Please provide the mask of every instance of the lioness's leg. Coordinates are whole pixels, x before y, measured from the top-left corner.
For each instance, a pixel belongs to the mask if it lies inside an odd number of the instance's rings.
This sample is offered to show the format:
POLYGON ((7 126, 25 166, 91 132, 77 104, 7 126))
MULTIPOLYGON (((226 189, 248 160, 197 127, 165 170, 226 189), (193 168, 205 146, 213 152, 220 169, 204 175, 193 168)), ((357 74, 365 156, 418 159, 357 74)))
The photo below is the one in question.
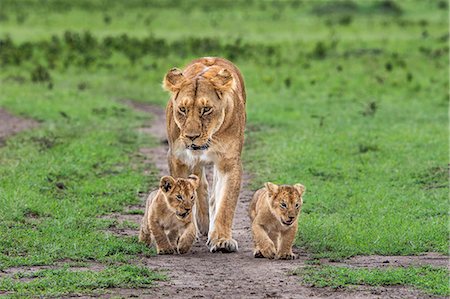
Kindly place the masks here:
POLYGON ((296 255, 292 252, 292 248, 293 242, 295 238, 296 232, 296 226, 292 226, 289 230, 281 233, 280 244, 278 251, 277 257, 280 259, 295 259, 296 255))
POLYGON ((187 165, 177 158, 169 153, 168 158, 169 170, 171 175, 176 178, 187 178, 190 173, 189 172, 189 168, 187 165))
POLYGON ((215 166, 215 176, 214 197, 210 198, 215 202, 211 203, 215 206, 214 218, 210 218, 210 222, 213 221, 213 230, 209 233, 208 243, 211 252, 233 252, 238 250, 238 244, 232 237, 232 227, 234 215, 239 194, 241 183, 242 168, 240 159, 231 159, 215 166))
POLYGON ((194 174, 200 178, 200 183, 197 189, 197 199, 195 207, 195 211, 194 220, 196 223, 198 230, 200 234, 206 236, 209 230, 208 193, 208 184, 207 179, 205 173, 204 167, 199 165, 194 168, 194 174))
POLYGON ((178 243, 178 253, 183 254, 189 251, 189 250, 192 246, 196 237, 196 231, 195 227, 193 223, 190 223, 186 229, 181 236, 178 243))

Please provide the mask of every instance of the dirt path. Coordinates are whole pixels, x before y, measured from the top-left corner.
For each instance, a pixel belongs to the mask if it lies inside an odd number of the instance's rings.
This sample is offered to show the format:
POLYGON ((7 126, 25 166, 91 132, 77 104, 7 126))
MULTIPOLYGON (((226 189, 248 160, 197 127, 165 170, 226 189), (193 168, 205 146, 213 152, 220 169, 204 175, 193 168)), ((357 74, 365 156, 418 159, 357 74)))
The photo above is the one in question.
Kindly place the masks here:
POLYGON ((2 146, 8 136, 15 134, 21 131, 35 127, 39 124, 35 121, 34 120, 17 117, 12 115, 5 110, 0 108, 0 146, 2 146))
MULTIPOLYGON (((404 287, 356 287, 352 289, 334 290, 328 288, 320 289, 301 286, 299 277, 288 274, 297 268, 306 266, 305 262, 308 258, 307 253, 295 250, 299 255, 299 259, 292 261, 287 261, 256 259, 252 258, 252 246, 247 209, 253 192, 246 187, 249 177, 246 173, 234 220, 233 235, 239 244, 239 252, 230 254, 210 253, 205 245, 206 239, 202 239, 197 242, 191 252, 185 255, 159 256, 144 258, 139 262, 153 269, 166 270, 169 277, 168 281, 159 283, 156 288, 138 291, 139 295, 155 298, 169 297, 174 298, 346 298, 420 298, 429 297, 415 290, 404 287)), ((140 153, 146 157, 147 161, 155 164, 161 175, 168 174, 166 155, 167 151, 167 143, 165 133, 165 114, 162 108, 131 101, 127 103, 137 110, 151 114, 153 118, 148 127, 139 129, 143 132, 151 134, 161 142, 157 148, 141 148, 140 153)), ((408 261, 402 257, 359 257, 349 261, 349 265, 375 266, 390 264, 394 265, 413 264, 421 264, 423 260, 434 259, 434 264, 447 265, 447 257, 435 256, 430 258, 410 257, 408 261)), ((117 220, 126 220, 139 223, 142 215, 116 215, 117 220)), ((137 234, 137 231, 115 231, 123 235, 137 234)), ((143 209, 143 205, 131 207, 143 209)))

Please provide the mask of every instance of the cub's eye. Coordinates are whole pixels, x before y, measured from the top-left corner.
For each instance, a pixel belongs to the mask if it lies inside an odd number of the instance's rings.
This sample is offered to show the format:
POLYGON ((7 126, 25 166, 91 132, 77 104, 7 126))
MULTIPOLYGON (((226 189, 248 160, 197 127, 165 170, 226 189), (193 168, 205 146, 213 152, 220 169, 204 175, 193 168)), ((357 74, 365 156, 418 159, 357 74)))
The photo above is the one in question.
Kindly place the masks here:
POLYGON ((180 195, 178 195, 176 196, 177 200, 182 201, 183 201, 183 197, 180 195))
POLYGON ((212 108, 210 107, 203 107, 201 113, 202 115, 206 115, 211 113, 212 112, 212 108))
POLYGON ((194 199, 194 195, 192 195, 191 198, 192 201, 194 199))
POLYGON ((300 206, 299 202, 298 204, 297 202, 295 206, 296 208, 297 210, 300 206))
POLYGON ((280 206, 282 209, 286 209, 287 207, 286 203, 282 202, 280 205, 280 206))
POLYGON ((184 115, 185 113, 186 115, 186 108, 184 107, 179 107, 179 112, 184 115))

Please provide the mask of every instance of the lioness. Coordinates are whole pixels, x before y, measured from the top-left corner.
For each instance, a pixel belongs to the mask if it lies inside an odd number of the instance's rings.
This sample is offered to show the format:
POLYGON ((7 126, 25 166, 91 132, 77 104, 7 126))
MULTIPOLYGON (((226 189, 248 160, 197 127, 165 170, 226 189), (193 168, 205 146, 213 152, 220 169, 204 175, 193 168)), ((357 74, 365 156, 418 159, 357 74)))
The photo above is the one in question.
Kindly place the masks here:
POLYGON ((295 259, 296 255, 292 251, 292 244, 295 238, 298 225, 297 220, 303 202, 302 197, 305 191, 305 187, 300 184, 279 186, 269 182, 264 187, 256 191, 249 208, 249 212, 252 223, 252 230, 254 245, 254 257, 258 258, 263 257, 271 259, 275 258, 284 259, 295 259))
POLYGON ((192 219, 192 212, 196 198, 196 190, 199 183, 199 179, 196 175, 190 175, 187 180, 182 178, 176 179, 170 176, 161 177, 159 189, 151 193, 148 198, 146 204, 145 213, 142 219, 139 236, 139 241, 143 242, 150 245, 155 241, 158 254, 186 253, 191 247, 196 237, 196 229, 192 219))
POLYGON ((225 59, 205 57, 193 61, 183 70, 173 68, 165 76, 162 86, 172 94, 166 108, 167 124, 167 132, 169 145, 168 160, 171 175, 178 177, 185 177, 191 172, 200 177, 200 185, 197 191, 198 195, 195 218, 199 231, 204 235, 208 234, 208 245, 211 252, 233 252, 238 250, 238 244, 232 237, 232 225, 241 183, 242 170, 241 155, 244 139, 244 131, 246 119, 245 106, 246 96, 243 78, 237 67, 225 59), (214 167, 213 187, 208 203, 208 184, 203 167, 208 163, 213 163, 214 167))

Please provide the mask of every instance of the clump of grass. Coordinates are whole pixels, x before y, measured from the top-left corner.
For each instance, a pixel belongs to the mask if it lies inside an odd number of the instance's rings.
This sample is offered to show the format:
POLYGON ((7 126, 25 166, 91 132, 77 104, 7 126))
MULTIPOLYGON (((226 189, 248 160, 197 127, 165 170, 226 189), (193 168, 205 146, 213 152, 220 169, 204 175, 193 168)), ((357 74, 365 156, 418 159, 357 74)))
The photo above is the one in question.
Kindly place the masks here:
POLYGON ((380 269, 339 267, 327 266, 321 266, 319 267, 308 267, 296 270, 295 274, 301 277, 303 283, 313 287, 325 287, 340 288, 355 285, 385 286, 406 285, 412 286, 431 294, 446 296, 450 294, 450 287, 448 283, 450 272, 445 268, 437 268, 429 266, 419 267, 395 268, 380 269))
POLYGON ((59 296, 67 294, 83 293, 84 294, 103 293, 110 288, 147 288, 152 286, 156 280, 164 280, 165 276, 159 273, 154 272, 145 267, 132 265, 124 265, 120 266, 111 266, 99 271, 88 270, 82 271, 72 271, 68 266, 61 269, 46 269, 31 273, 24 272, 20 272, 11 277, 6 277, 0 278, 0 292, 14 292, 15 295, 22 296, 59 296))

